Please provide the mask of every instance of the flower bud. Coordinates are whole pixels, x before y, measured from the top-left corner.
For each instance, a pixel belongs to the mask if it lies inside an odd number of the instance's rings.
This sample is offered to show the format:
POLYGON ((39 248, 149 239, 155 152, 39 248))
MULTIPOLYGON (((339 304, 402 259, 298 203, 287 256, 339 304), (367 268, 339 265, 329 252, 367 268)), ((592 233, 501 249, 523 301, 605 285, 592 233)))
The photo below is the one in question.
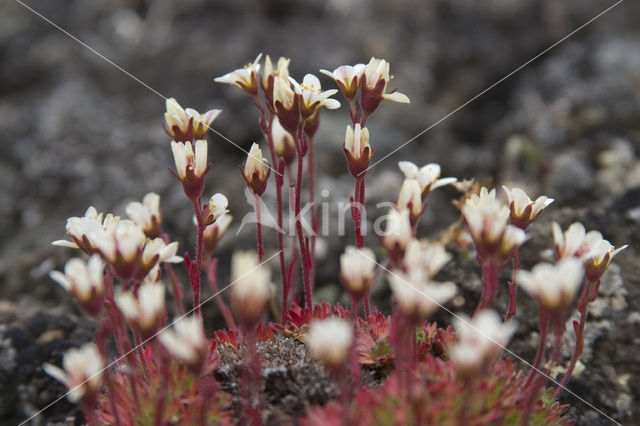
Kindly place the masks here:
POLYGON ((289 68, 290 59, 282 57, 278 59, 276 68, 274 69, 270 56, 266 55, 262 81, 262 86, 265 96, 265 101, 268 107, 272 109, 273 100, 274 81, 276 77, 282 77, 288 80, 289 73, 288 66, 289 68))
POLYGON ((423 211, 422 196, 421 197, 422 192, 418 181, 414 179, 405 179, 402 185, 397 202, 398 210, 406 209, 409 210, 412 224, 416 223, 423 211))
POLYGON ((282 127, 278 118, 274 117, 271 127, 271 132, 275 150, 277 155, 285 160, 285 164, 289 164, 296 158, 296 151, 294 137, 282 127))
POLYGON ((204 178, 210 167, 207 163, 207 140, 197 140, 195 143, 195 151, 191 142, 179 143, 175 141, 170 142, 176 166, 176 173, 173 174, 182 182, 185 195, 191 200, 197 199, 201 196, 204 184, 204 178))
POLYGON ((301 121, 300 106, 300 95, 296 94, 291 88, 291 81, 286 77, 278 76, 274 78, 273 101, 273 108, 277 115, 281 124, 285 130, 292 134, 296 134, 298 125, 301 121))
POLYGON ((247 185, 255 195, 261 196, 265 191, 268 178, 270 174, 270 169, 267 165, 267 159, 263 157, 262 152, 258 144, 254 143, 249 151, 247 159, 242 169, 242 173, 247 185))
POLYGON ((392 207, 386 217, 387 224, 382 239, 382 243, 390 258, 399 265, 404 255, 406 247, 413 238, 408 209, 399 211, 392 207))
POLYGON ((353 326, 348 322, 342 319, 333 317, 311 322, 306 342, 309 348, 316 358, 329 367, 336 368, 342 366, 347 362, 353 339, 353 326))
POLYGON ((351 295, 355 302, 360 300, 370 288, 374 281, 375 261, 375 256, 372 250, 368 248, 364 248, 358 249, 352 246, 347 246, 345 252, 340 258, 340 277, 344 286, 351 295))
POLYGON ((270 273, 268 266, 258 263, 257 253, 251 251, 246 252, 235 252, 232 257, 231 274, 232 279, 231 294, 231 308, 241 323, 248 327, 254 326, 261 318, 266 309, 271 296, 270 273))
POLYGON ((347 128, 343 148, 347 161, 349 170, 352 176, 357 178, 366 171, 373 155, 369 142, 369 132, 367 128, 362 128, 358 122, 353 129, 350 125, 347 128))

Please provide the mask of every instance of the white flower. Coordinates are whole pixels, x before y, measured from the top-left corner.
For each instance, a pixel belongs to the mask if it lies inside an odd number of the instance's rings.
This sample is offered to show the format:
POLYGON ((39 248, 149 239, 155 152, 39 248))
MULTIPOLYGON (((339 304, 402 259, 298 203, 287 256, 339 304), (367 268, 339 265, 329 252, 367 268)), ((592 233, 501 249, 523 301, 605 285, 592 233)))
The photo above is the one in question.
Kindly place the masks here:
POLYGON ((575 258, 566 258, 558 261, 555 265, 547 263, 539 263, 530 271, 520 271, 517 276, 518 284, 524 288, 527 293, 540 301, 540 303, 549 309, 554 309, 568 306, 573 300, 577 291, 581 284, 584 273, 582 262, 575 258))
POLYGON ((462 212, 478 252, 482 258, 493 257, 504 258, 508 257, 513 249, 523 243, 526 239, 526 234, 521 229, 509 224, 510 210, 496 199, 494 190, 489 191, 484 186, 479 194, 473 194, 467 199, 462 207, 462 212))
POLYGON ((553 233, 556 256, 560 259, 576 256, 582 247, 584 242, 585 234, 585 229, 582 223, 576 222, 570 225, 566 232, 563 233, 561 227, 554 221, 552 225, 553 229, 553 233))
POLYGON ((183 261, 183 257, 177 256, 178 242, 173 242, 168 244, 161 238, 156 238, 152 240, 148 239, 145 244, 142 253, 142 262, 146 268, 151 268, 157 264, 165 262, 168 263, 179 263, 183 261))
POLYGON ((225 233, 227 229, 232 221, 232 216, 225 213, 217 218, 214 222, 206 226, 204 233, 204 250, 210 253, 214 251, 218 243, 225 233))
POLYGON ((86 263, 81 258, 72 258, 65 264, 64 274, 58 271, 51 271, 50 277, 57 282, 83 306, 90 313, 96 315, 102 307, 102 298, 104 294, 104 284, 103 280, 104 268, 104 264, 99 255, 93 254, 86 263))
POLYGON ((508 201, 511 214, 511 223, 523 229, 525 229, 536 219, 543 209, 553 202, 554 199, 543 196, 538 197, 534 203, 524 191, 519 188, 510 189, 503 185, 503 188, 507 196, 508 201))
POLYGON ((195 110, 191 108, 186 108, 185 112, 189 118, 193 119, 192 123, 193 137, 196 139, 200 139, 204 138, 207 134, 210 128, 211 123, 213 122, 222 111, 219 109, 213 109, 206 112, 202 114, 195 110))
POLYGON ((371 157, 371 149, 369 143, 369 131, 366 127, 362 128, 360 124, 356 123, 353 129, 349 124, 347 127, 345 137, 344 148, 355 161, 365 160, 367 164, 371 157))
POLYGON ((159 205, 160 199, 159 195, 155 193, 149 193, 144 196, 142 203, 138 202, 131 202, 126 207, 126 212, 130 219, 134 221, 138 226, 142 228, 146 236, 150 238, 154 238, 159 236, 161 230, 162 218, 159 205))
POLYGON ((264 158, 261 150, 258 144, 253 143, 249 152, 243 168, 243 175, 247 184, 256 195, 262 195, 266 187, 267 180, 270 174, 270 170, 267 165, 269 161, 265 158, 264 158))
POLYGON ((462 314, 455 319, 454 326, 459 339, 455 344, 452 351, 452 358, 456 363, 457 367, 463 371, 474 371, 480 368, 484 363, 500 354, 515 331, 516 326, 513 322, 503 323, 499 315, 494 310, 481 310, 471 321, 466 315, 462 314))
POLYGON ((67 397, 71 402, 77 402, 84 398, 92 398, 100 391, 101 387, 102 372, 104 367, 104 361, 98 350, 96 345, 91 342, 78 349, 71 349, 64 354, 63 361, 63 369, 47 363, 43 365, 43 370, 52 377, 62 383, 69 389, 69 393, 67 397))
POLYGON ((323 106, 329 109, 336 109, 340 107, 340 102, 334 99, 330 99, 331 96, 338 92, 334 89, 322 91, 319 79, 314 74, 305 74, 302 84, 297 83, 293 78, 289 77, 289 79, 293 86, 295 93, 301 96, 301 110, 303 117, 309 117, 317 110, 323 106))
POLYGON ((183 143, 172 141, 171 146, 175 162, 178 175, 181 180, 192 179, 201 179, 207 169, 207 140, 197 140, 195 143, 195 153, 191 141, 188 141, 183 143))
POLYGON ((132 292, 122 292, 115 297, 115 301, 118 308, 124 316, 126 321, 133 329, 141 332, 144 337, 149 337, 160 328, 164 320, 165 310, 165 289, 163 284, 159 283, 145 282, 139 287, 137 299, 132 292))
POLYGON ((189 117, 177 101, 173 98, 166 99, 166 111, 164 115, 167 132, 174 137, 174 135, 178 137, 189 133, 189 117))
POLYGON ((278 76, 288 78, 289 74, 288 66, 289 68, 290 59, 288 58, 280 57, 277 62, 276 68, 274 70, 270 56, 266 54, 265 64, 263 74, 263 87, 266 89, 269 85, 269 81, 271 76, 278 76))
POLYGON ((416 179, 420 185, 421 190, 424 196, 431 191, 443 186, 451 184, 457 181, 455 177, 440 178, 441 170, 440 165, 434 163, 430 163, 420 168, 413 163, 408 161, 402 161, 397 164, 407 179, 416 179))
POLYGON ((208 347, 208 343, 205 336, 201 319, 195 316, 176 319, 173 324, 175 330, 167 329, 161 332, 158 336, 160 342, 173 357, 193 370, 199 371, 205 358, 208 347))
POLYGON ((274 80, 273 100, 273 104, 274 108, 278 111, 289 111, 293 108, 296 94, 291 88, 290 80, 286 77, 280 76, 276 76, 274 80), (279 102, 280 108, 278 105, 279 102))
POLYGON ((355 66, 343 65, 337 68, 332 72, 321 68, 320 72, 334 79, 340 90, 347 99, 353 100, 359 87, 360 81, 365 69, 365 64, 356 64, 355 66))
POLYGON ((421 190, 420 185, 417 180, 408 178, 404 180, 401 188, 397 202, 398 210, 407 209, 410 211, 412 220, 416 219, 422 214, 423 208, 421 190))
POLYGON ((263 264, 259 264, 257 254, 253 251, 239 251, 234 253, 232 257, 231 274, 232 281, 231 292, 231 306, 233 310, 242 320, 248 324, 252 324, 258 321, 262 315, 271 296, 270 273, 269 267, 263 264))
POLYGON ((404 265, 408 271, 417 270, 422 270, 427 272, 428 279, 432 279, 440 270, 444 265, 450 261, 452 257, 446 250, 442 244, 431 243, 426 240, 422 240, 413 239, 408 245, 405 252, 404 261, 404 265))
POLYGON ((130 220, 122 220, 115 227, 111 228, 106 232, 98 233, 91 235, 95 240, 96 245, 100 252, 110 263, 115 264, 122 261, 128 263, 133 263, 141 252, 146 242, 146 238, 141 228, 134 222, 130 220))
POLYGON ((258 89, 258 78, 257 76, 260 69, 260 65, 259 62, 262 56, 261 52, 255 59, 254 61, 249 63, 242 68, 238 69, 223 76, 215 78, 214 81, 220 83, 230 84, 235 86, 254 96, 257 95, 258 89))
POLYGON ((289 163, 295 157, 295 142, 293 136, 283 128, 277 116, 273 118, 271 129, 271 134, 275 150, 278 156, 282 157, 289 163))
POLYGON ((599 280, 608 268, 611 261, 617 254, 629 246, 625 245, 616 249, 609 241, 604 239, 601 233, 597 231, 589 231, 584 238, 582 248, 579 252, 580 257, 584 264, 587 277, 590 281, 594 282, 599 280))
POLYGON ((375 261, 375 256, 372 250, 368 248, 357 249, 355 246, 346 246, 345 253, 340 256, 340 276, 343 283, 354 299, 358 299, 363 296, 373 283, 376 264, 375 261))
POLYGON ((203 138, 208 132, 210 125, 215 119, 220 114, 221 110, 215 109, 210 110, 203 114, 191 108, 183 109, 174 98, 168 98, 166 102, 165 122, 167 133, 176 140, 183 142, 194 138, 199 139, 203 138))
POLYGON ((455 285, 450 282, 443 283, 430 281, 427 271, 419 269, 412 269, 408 273, 398 272, 390 273, 388 277, 395 301, 402 312, 406 315, 414 319, 426 318, 430 316, 440 307, 454 296, 457 290, 455 285))
POLYGON ((389 74, 389 63, 385 60, 372 57, 370 61, 366 66, 364 70, 364 77, 365 85, 363 89, 370 93, 375 97, 402 103, 410 103, 409 97, 399 92, 385 93, 386 87, 392 77, 389 74))
POLYGON ((413 238, 408 209, 400 211, 392 208, 386 216, 387 225, 383 237, 383 244, 386 250, 391 253, 398 252, 398 254, 403 254, 407 245, 413 238))
POLYGON ((228 212, 227 208, 228 206, 228 200, 225 195, 220 193, 216 193, 210 197, 209 202, 209 209, 214 221, 219 217, 223 215, 228 212))
POLYGON ((107 232, 118 224, 120 218, 111 214, 106 215, 103 221, 103 213, 98 213, 94 206, 90 206, 83 217, 74 217, 68 218, 66 226, 67 234, 71 235, 71 241, 63 240, 54 241, 52 244, 56 246, 79 248, 89 254, 94 253, 97 248, 94 240, 91 236, 97 234, 107 232))
POLYGON ((309 327, 309 331, 305 340, 309 348, 316 358, 326 365, 332 367, 338 367, 345 364, 348 358, 353 339, 353 327, 349 322, 339 318, 332 317, 320 320, 312 321, 309 327))

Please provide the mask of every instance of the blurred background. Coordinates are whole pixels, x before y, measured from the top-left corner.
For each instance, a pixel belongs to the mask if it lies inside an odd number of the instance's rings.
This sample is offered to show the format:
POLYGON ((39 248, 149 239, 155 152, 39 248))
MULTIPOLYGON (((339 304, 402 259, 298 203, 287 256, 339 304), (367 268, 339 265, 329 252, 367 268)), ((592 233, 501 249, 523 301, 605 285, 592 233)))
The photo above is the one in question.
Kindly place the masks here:
MULTIPOLYGON (((397 0, 214 0, 155 1, 95 0, 23 0, 32 8, 149 86, 152 91, 14 0, 0 3, 0 384, 0 421, 18 420, 54 398, 57 391, 39 369, 42 362, 59 357, 65 348, 90 339, 90 327, 62 290, 47 277, 51 269, 60 269, 73 252, 50 246, 50 242, 64 237, 66 217, 83 215, 88 206, 124 215, 124 205, 153 190, 161 195, 166 225, 185 250, 192 247, 190 210, 180 188, 166 169, 173 164, 168 139, 162 128, 165 95, 202 112, 215 107, 224 110, 212 127, 247 151, 253 141, 263 142, 255 111, 245 93, 212 80, 253 60, 258 53, 291 58, 290 73, 300 81, 305 73, 368 61, 371 56, 388 59, 394 79, 389 85, 412 98, 410 106, 385 102, 367 124, 380 159, 616 3, 602 0, 397 0)), ((367 176, 368 203, 395 199, 401 183, 398 160, 441 163, 444 175, 520 185, 532 194, 544 194, 557 199, 549 216, 566 226, 573 220, 583 220, 589 229, 599 229, 615 245, 640 243, 640 58, 640 3, 625 1, 485 93, 376 166, 367 176)), ((634 419, 633 394, 638 395, 640 344, 634 330, 640 320, 640 303, 635 248, 620 256, 619 285, 610 292, 621 304, 608 306, 593 338, 614 355, 602 355, 602 369, 582 385, 588 399, 619 419, 634 419), (593 384, 607 384, 610 394, 600 395, 593 384)), ((327 187, 332 201, 346 201, 352 188, 341 148, 349 113, 344 109, 323 112, 317 144, 319 174, 318 191, 327 187)), ((246 155, 223 138, 209 134, 209 156, 212 166, 205 191, 226 193, 237 222, 248 209, 238 168, 246 155)), ((433 194, 423 225, 424 235, 434 235, 458 217, 449 202, 456 192, 449 188, 433 194)), ((317 285, 335 289, 337 261, 345 240, 325 237, 317 285)), ((253 247, 253 229, 246 228, 236 239, 229 235, 221 248, 223 277, 231 250, 253 247)), ((64 419, 74 408, 64 402, 47 411, 47 418, 64 419)), ((598 425, 602 418, 595 415, 584 420, 598 425)), ((338 291, 326 290, 327 299, 336 299, 338 291)), ((323 86, 333 89, 333 82, 322 76, 323 86)), ((530 262, 540 257, 532 248, 530 262)))

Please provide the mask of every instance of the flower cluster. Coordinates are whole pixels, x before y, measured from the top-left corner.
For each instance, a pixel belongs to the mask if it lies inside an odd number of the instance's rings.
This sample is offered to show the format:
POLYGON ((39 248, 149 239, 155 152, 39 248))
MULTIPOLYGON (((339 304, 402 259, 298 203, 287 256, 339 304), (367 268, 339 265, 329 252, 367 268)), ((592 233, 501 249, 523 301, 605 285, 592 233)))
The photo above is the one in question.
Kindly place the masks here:
POLYGON ((614 257, 627 247, 614 248, 598 231, 586 232, 583 225, 575 222, 565 231, 556 223, 552 224, 556 261, 520 271, 519 247, 527 240, 526 230, 554 200, 543 195, 533 200, 520 188, 503 187, 507 203, 498 198, 495 189, 441 175, 440 164, 398 163, 404 179, 387 215, 379 251, 369 238, 365 247, 365 177, 375 153, 366 123, 384 100, 409 104, 408 96, 389 89, 390 67, 388 61, 372 57, 368 64, 344 65, 321 73, 333 79, 338 89, 323 90, 317 76, 307 73, 300 82, 289 74, 290 59, 280 57, 276 63, 260 54, 250 64, 215 79, 247 93, 260 113, 260 127, 268 145, 252 144, 240 169, 249 202, 254 198, 257 251, 236 251, 232 254, 229 283, 219 291, 217 247, 232 222, 227 195, 216 193, 203 200, 205 179, 209 171, 207 133, 220 110, 212 109, 203 114, 167 98, 164 122, 176 168, 172 170, 193 210, 195 249, 178 257, 178 244, 167 235, 158 193, 150 193, 126 206, 127 219, 89 207, 84 216, 67 219, 68 238, 52 244, 79 249, 85 256, 69 259, 62 272, 53 270, 50 277, 61 285, 96 323, 96 342, 65 353, 61 368, 46 364, 43 370, 69 388, 69 399, 80 404, 89 424, 231 424, 263 424, 266 405, 275 403, 263 395, 264 364, 273 363, 274 345, 287 344, 306 363, 316 363, 309 374, 328 374, 338 386, 326 386, 334 401, 315 409, 307 399, 290 421, 305 424, 370 424, 383 418, 390 423, 430 424, 450 420, 464 425, 496 422, 568 424, 563 407, 554 401, 571 374, 582 351, 588 304, 597 298, 600 281, 614 257), (315 204, 314 140, 323 108, 338 109, 342 104, 332 97, 340 92, 348 104, 350 121, 341 145, 354 186, 350 202, 356 244, 347 246, 339 257, 339 280, 353 302, 350 309, 315 302, 318 213, 315 204), (455 228, 474 249, 482 270, 482 291, 474 315, 455 314, 454 327, 442 328, 426 321, 448 302, 460 307, 457 283, 447 281, 445 268, 455 256, 446 239, 432 240, 421 238, 418 229, 432 190, 451 184, 465 193, 456 205, 462 211, 455 228), (539 304, 539 345, 529 375, 520 374, 512 362, 499 359, 516 330, 517 286, 539 304), (542 380, 560 362, 566 320, 576 300, 580 318, 573 323, 576 341, 570 364, 553 398, 542 380), (272 197, 262 197, 274 180, 278 251, 266 260, 260 210, 272 197), (208 339, 200 295, 204 276, 227 328, 208 339), (390 316, 370 307, 369 295, 384 270, 393 299, 390 316), (513 261, 513 279, 507 283, 510 302, 504 321, 494 306, 503 269, 513 261), (291 189, 288 200, 295 227, 292 239, 283 236, 283 190, 286 179, 291 189), (193 302, 185 305, 182 278, 187 278, 193 302), (304 307, 298 305, 297 286, 300 277, 304 290, 304 307), (280 275, 272 275, 270 259, 279 256, 280 275), (104 368, 112 350, 116 351, 115 368, 104 368), (380 387, 369 389, 364 384, 374 375, 380 387), (173 270, 175 264, 184 262, 184 276, 173 270), (547 338, 553 334, 552 351, 547 351, 547 338), (265 323, 265 319, 280 317, 280 323, 265 323), (281 296, 280 310, 274 301, 281 296), (177 315, 170 325, 166 318, 177 315))

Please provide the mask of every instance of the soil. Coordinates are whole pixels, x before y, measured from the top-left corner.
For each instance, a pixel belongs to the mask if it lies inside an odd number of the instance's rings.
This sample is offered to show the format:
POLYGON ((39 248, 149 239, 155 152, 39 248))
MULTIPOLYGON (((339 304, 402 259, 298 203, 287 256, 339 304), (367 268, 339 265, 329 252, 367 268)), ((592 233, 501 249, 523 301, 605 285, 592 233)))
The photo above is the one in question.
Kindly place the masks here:
MULTIPOLYGON (((495 184, 519 185, 531 193, 552 196, 555 200, 530 230, 531 238, 522 249, 523 267, 528 268, 549 254, 552 220, 565 227, 576 220, 599 231, 616 246, 628 244, 603 280, 600 296, 589 313, 583 373, 569 382, 570 390, 620 423, 633 425, 640 417, 640 334, 640 261, 640 48, 640 3, 624 2, 504 80, 500 80, 614 3, 591 0, 467 1, 301 0, 232 0, 51 2, 34 0, 27 4, 160 93, 199 110, 224 109, 213 127, 244 149, 261 139, 256 114, 247 98, 232 87, 214 84, 212 79, 252 60, 258 52, 290 57, 293 77, 368 60, 372 55, 390 60, 393 87, 411 97, 411 106, 385 103, 370 121, 371 141, 382 158, 496 82, 501 82, 374 167, 366 176, 370 226, 383 213, 375 203, 394 199, 402 181, 396 161, 439 162, 446 177, 492 179, 495 184)), ((161 127, 165 100, 12 0, 0 3, 0 253, 0 424, 17 424, 56 400, 64 389, 41 371, 43 362, 59 364, 64 350, 92 339, 92 324, 47 274, 62 267, 73 251, 51 247, 50 242, 63 237, 66 217, 81 215, 91 203, 100 210, 123 213, 125 204, 151 191, 161 194, 166 227, 186 251, 192 247, 190 210, 178 186, 166 169, 172 161, 167 137, 161 127)), ((342 110, 324 113, 317 141, 318 189, 329 189, 328 201, 345 202, 352 186, 340 149, 349 114, 342 110)), ((247 210, 238 167, 245 154, 218 135, 209 135, 211 164, 206 191, 226 193, 236 221, 229 233, 233 235, 247 210)), ((344 297, 337 284, 338 256, 353 236, 335 237, 337 224, 332 224, 333 237, 325 238, 317 276, 318 295, 331 302, 344 297)), ((479 267, 472 257, 460 253, 441 275, 459 284, 462 296, 453 307, 455 311, 470 312, 479 293, 479 267)), ((533 359, 538 329, 535 305, 523 294, 516 319, 520 327, 509 348, 525 360, 533 359)), ((433 193, 420 233, 433 237, 456 219, 452 188, 433 193)), ((302 353, 293 374, 318 374, 318 388, 281 389, 320 402, 336 392, 302 353)), ((33 424, 79 424, 78 409, 63 398, 32 420, 33 424)), ((219 249, 221 283, 227 275, 230 252, 254 246, 253 231, 247 227, 239 235, 224 240, 219 249)), ((581 401, 564 394, 578 426, 612 423, 581 401)), ((375 287, 373 302, 383 310, 389 307, 389 288, 382 279, 375 287)), ((275 363, 265 374, 270 387, 289 383, 275 363)), ((211 330, 222 323, 213 303, 204 310, 211 330)), ((447 325, 452 317, 441 311, 436 319, 447 325)), ((377 237, 369 233, 366 245, 377 247, 377 237)), ((497 306, 506 306, 506 291, 502 291, 497 306)), ((566 347, 573 347, 569 328, 566 347)), ((268 235, 267 247, 277 247, 268 235)))

